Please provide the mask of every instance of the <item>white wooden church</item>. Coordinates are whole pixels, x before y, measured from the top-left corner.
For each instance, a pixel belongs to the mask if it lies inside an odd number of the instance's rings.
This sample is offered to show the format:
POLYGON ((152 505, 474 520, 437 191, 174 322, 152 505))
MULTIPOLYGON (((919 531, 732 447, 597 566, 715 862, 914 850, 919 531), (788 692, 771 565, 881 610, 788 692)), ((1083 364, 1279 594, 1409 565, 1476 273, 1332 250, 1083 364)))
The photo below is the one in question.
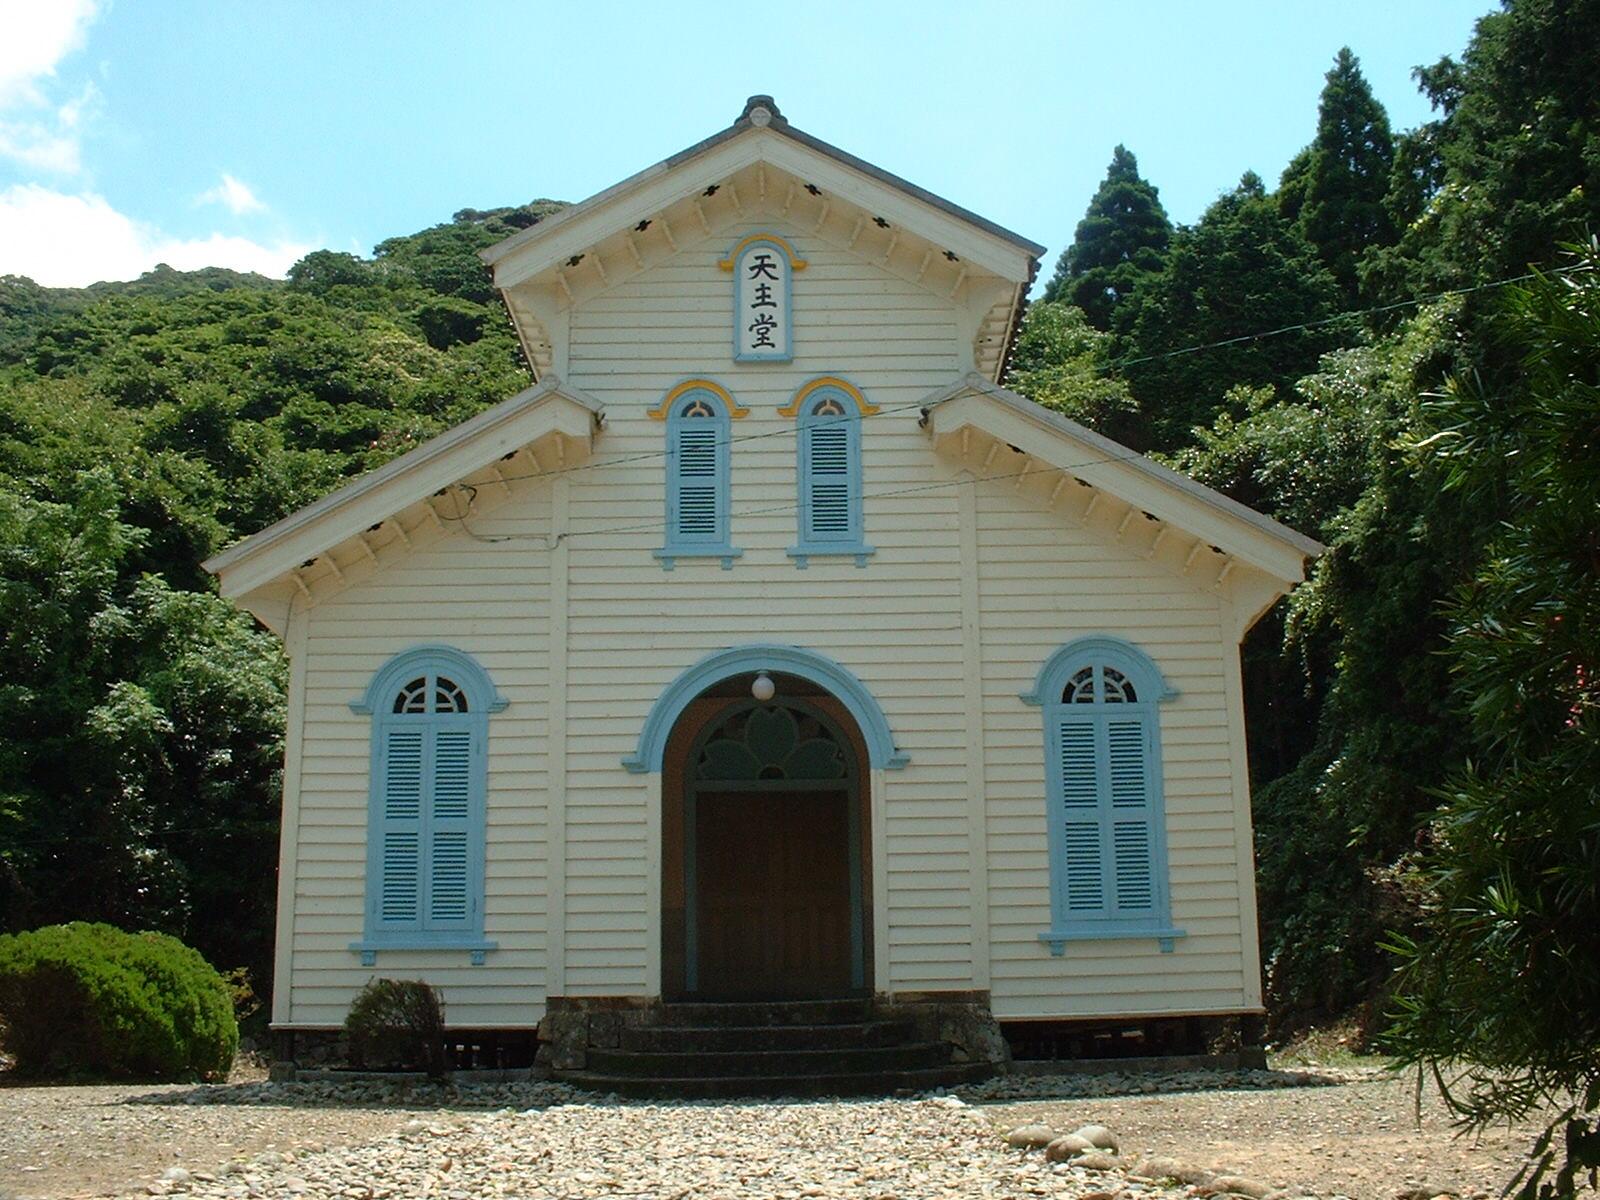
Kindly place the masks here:
MULTIPOLYGON (((901 1054, 900 1067, 1005 1058, 994 1032, 1037 1022, 1118 1023, 1259 1013, 1261 998, 1239 645, 1249 627, 1300 579, 1317 543, 1002 387, 1006 361, 1043 248, 793 127, 768 97, 753 97, 732 126, 483 252, 537 377, 532 387, 209 560, 224 593, 285 639, 291 665, 272 1020, 291 1058, 340 1025, 355 993, 370 977, 425 978, 443 992, 450 1027, 488 1037, 544 1026, 547 1062, 573 1073, 695 1075, 684 1028, 798 1023, 787 1049, 867 1047, 882 1020, 927 1012, 913 1043, 947 1042, 937 1059, 901 1054)), ((829 1058, 837 1075, 876 1067, 829 1058)))

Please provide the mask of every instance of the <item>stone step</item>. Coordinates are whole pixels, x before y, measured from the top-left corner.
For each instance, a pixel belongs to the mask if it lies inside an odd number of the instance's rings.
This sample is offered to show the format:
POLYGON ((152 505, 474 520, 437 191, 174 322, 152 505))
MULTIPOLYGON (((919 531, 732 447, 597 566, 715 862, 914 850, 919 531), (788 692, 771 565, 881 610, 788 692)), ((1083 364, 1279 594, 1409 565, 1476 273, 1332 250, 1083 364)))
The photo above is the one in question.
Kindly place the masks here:
POLYGON ((643 1028, 624 1028, 619 1032, 622 1050, 662 1052, 818 1050, 838 1049, 843 1050, 902 1045, 912 1039, 911 1023, 885 1020, 820 1025, 682 1026, 659 1026, 643 1028))
POLYGON ((994 1071, 988 1063, 969 1063, 900 1071, 800 1075, 777 1077, 733 1076, 709 1077, 653 1077, 603 1074, 593 1071, 556 1073, 556 1079, 593 1092, 645 1099, 706 1099, 859 1096, 888 1096, 908 1092, 924 1092, 988 1078, 994 1071))
POLYGON ((871 1018, 871 1000, 847 998, 826 1000, 747 1002, 689 1002, 669 1003, 661 1006, 659 1023, 664 1026, 693 1027, 741 1027, 783 1025, 817 1025, 863 1023, 871 1018))
POLYGON ((942 1044, 916 1043, 898 1046, 832 1049, 702 1052, 660 1052, 590 1049, 587 1059, 587 1071, 604 1076, 644 1076, 654 1078, 766 1077, 780 1079, 808 1076, 883 1075, 943 1066, 949 1063, 949 1049, 942 1044))

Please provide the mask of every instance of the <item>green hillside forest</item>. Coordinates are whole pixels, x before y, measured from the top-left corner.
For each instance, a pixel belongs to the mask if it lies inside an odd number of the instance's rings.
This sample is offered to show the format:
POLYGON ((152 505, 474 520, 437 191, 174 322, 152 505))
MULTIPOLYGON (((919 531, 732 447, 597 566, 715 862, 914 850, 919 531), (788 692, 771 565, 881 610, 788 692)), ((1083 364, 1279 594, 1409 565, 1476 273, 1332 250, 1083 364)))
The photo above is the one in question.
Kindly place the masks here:
MULTIPOLYGON (((1009 386, 1186 471, 1329 545, 1307 583, 1258 625, 1245 650, 1263 947, 1272 1020, 1279 1030, 1350 1012, 1404 1050, 1468 1025, 1489 1044, 1548 1035, 1521 1011, 1557 985, 1571 995, 1563 1026, 1592 1066, 1600 1040, 1600 909, 1600 294, 1592 236, 1600 227, 1600 1, 1520 0, 1483 18, 1466 53, 1416 70, 1435 116, 1417 129, 1393 130, 1349 49, 1334 54, 1306 145, 1274 184, 1247 172, 1190 225, 1172 225, 1132 148, 1117 146, 1094 197, 1060 197, 1061 234, 1076 233, 1028 317, 1010 366, 1009 386), (1497 1026, 1453 1018, 1450 981, 1469 977, 1502 994, 1497 1026)), ((448 223, 380 243, 370 258, 318 250, 279 281, 221 270, 152 272, 135 281, 67 291, 0 279, 0 929, 79 918, 176 933, 265 993, 269 980, 285 669, 279 643, 221 600, 197 564, 208 555, 524 387, 530 376, 477 251, 561 207, 543 202, 458 213, 448 223)))

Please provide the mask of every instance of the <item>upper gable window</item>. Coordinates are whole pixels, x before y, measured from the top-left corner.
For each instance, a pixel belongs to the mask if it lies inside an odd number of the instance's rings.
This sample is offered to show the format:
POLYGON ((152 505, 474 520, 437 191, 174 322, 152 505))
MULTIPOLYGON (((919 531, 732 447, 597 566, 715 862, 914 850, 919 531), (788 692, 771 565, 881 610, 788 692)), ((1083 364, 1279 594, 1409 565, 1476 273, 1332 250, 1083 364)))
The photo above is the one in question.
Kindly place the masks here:
POLYGON ((850 555, 862 565, 873 550, 863 542, 861 447, 861 422, 859 414, 838 395, 828 393, 810 401, 800 419, 797 468, 799 489, 798 542, 788 550, 802 568, 810 557, 821 555, 850 555))
POLYGON ((1039 936, 1061 954, 1067 941, 1085 938, 1156 937, 1165 951, 1182 932, 1171 928, 1157 702, 1169 695, 1155 665, 1137 648, 1116 638, 1085 638, 1059 649, 1042 668, 1034 691, 1024 697, 1042 708, 1051 889, 1051 929, 1039 936))
POLYGON ((788 551, 802 569, 815 556, 851 556, 860 567, 874 551, 864 540, 863 487, 861 448, 863 414, 874 411, 856 389, 841 380, 825 379, 803 387, 790 408, 779 412, 794 412, 799 422, 797 442, 798 540, 788 551))
POLYGON ((731 568, 732 559, 742 553, 731 545, 730 411, 722 397, 708 387, 693 387, 671 396, 665 416, 667 423, 666 478, 666 536, 664 545, 655 552, 665 569, 672 569, 678 557, 719 557, 725 569, 731 568))

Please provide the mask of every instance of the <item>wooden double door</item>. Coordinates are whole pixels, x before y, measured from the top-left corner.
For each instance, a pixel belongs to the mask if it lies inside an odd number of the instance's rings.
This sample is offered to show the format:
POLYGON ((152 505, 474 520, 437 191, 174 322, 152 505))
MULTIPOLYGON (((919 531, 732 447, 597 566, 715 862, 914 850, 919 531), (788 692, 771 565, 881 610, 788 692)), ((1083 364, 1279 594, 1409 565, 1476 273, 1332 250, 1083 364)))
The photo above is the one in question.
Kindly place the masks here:
POLYGON ((845 789, 748 792, 701 791, 696 798, 695 861, 696 991, 707 997, 734 999, 789 999, 850 994, 855 943, 850 854, 850 794, 845 789))
MULTIPOLYGON (((767 703, 749 700, 749 682, 733 681, 726 696, 705 696, 691 703, 669 743, 663 776, 662 977, 665 996, 705 1000, 770 1000, 840 997, 870 992, 870 838, 864 746, 842 705, 828 695, 791 695, 767 703)), ((780 679, 780 689, 797 689, 799 681, 780 679)))

